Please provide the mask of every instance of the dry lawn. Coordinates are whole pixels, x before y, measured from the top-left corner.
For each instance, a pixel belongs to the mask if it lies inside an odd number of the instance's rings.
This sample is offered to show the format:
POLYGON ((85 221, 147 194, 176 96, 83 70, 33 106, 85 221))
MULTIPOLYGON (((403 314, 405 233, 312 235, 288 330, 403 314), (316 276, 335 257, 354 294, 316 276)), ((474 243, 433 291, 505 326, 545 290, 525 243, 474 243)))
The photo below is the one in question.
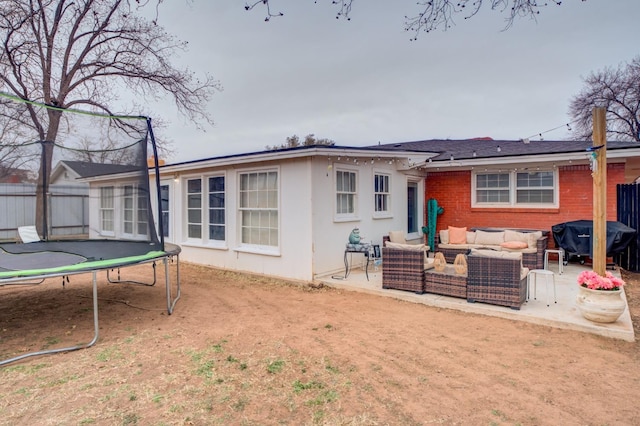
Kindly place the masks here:
MULTIPOLYGON (((100 341, 90 349, 26 359, 0 368, 0 423, 10 425, 302 425, 415 425, 438 424, 486 425, 640 425, 640 344, 502 319, 440 309, 360 293, 298 285, 182 263, 183 294, 173 315, 166 315, 164 285, 149 287, 100 283, 100 341)), ((90 276, 74 276, 63 289, 59 278, 35 287, 0 288, 0 359, 30 351, 66 346, 89 341, 93 334, 90 276)), ((640 283, 637 275, 626 275, 629 303, 637 334, 640 326, 640 283)), ((123 270, 130 276, 150 276, 148 265, 123 270)))

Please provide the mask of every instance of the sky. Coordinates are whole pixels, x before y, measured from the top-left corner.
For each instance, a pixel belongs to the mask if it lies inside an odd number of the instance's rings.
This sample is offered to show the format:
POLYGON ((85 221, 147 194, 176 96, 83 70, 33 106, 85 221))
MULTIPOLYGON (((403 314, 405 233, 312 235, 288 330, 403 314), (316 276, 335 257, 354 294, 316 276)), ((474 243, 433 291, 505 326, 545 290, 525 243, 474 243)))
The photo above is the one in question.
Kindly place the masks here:
POLYGON ((285 142, 288 136, 310 134, 335 141, 337 145, 358 146, 430 139, 463 139, 479 137, 514 140, 523 138, 557 140, 568 138, 569 102, 583 87, 583 78, 593 71, 617 66, 640 54, 640 0, 565 0, 560 7, 552 3, 536 19, 520 18, 505 32, 505 14, 485 6, 477 16, 467 20, 458 15, 452 28, 419 35, 418 41, 409 41, 412 35, 404 30, 404 17, 416 11, 415 0, 354 0, 350 21, 335 18, 336 8, 327 0, 271 0, 273 13, 282 11, 285 15, 265 22, 266 8, 245 11, 243 0, 170 0, 160 4, 160 24, 177 37, 189 42, 189 51, 175 57, 175 65, 187 67, 199 77, 209 72, 224 89, 215 93, 207 107, 215 123, 201 128, 177 115, 170 98, 149 107, 168 124, 157 136, 171 141, 173 154, 167 159, 168 163, 259 151, 285 142))

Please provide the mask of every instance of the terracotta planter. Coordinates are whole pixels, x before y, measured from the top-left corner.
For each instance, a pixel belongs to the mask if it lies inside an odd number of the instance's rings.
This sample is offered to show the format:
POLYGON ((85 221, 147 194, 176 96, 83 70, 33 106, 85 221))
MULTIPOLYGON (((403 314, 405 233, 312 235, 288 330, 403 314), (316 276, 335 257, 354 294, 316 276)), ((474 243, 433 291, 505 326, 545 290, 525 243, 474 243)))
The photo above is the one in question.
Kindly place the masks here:
POLYGON ((600 323, 611 323, 616 321, 622 314, 627 306, 622 296, 622 290, 610 291, 594 290, 579 286, 577 298, 577 306, 583 317, 589 320, 600 323))

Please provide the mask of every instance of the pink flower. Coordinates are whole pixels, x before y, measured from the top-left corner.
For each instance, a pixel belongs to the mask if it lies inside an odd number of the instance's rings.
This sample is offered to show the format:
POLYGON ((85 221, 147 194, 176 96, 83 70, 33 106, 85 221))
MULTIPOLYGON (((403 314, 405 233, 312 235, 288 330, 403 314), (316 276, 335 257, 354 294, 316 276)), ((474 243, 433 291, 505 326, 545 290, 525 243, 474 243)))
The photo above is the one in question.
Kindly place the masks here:
POLYGON ((595 290, 615 291, 620 289, 625 284, 623 280, 614 276, 611 272, 607 271, 605 273, 605 277, 601 276, 593 271, 584 271, 577 277, 577 282, 580 286, 595 290))

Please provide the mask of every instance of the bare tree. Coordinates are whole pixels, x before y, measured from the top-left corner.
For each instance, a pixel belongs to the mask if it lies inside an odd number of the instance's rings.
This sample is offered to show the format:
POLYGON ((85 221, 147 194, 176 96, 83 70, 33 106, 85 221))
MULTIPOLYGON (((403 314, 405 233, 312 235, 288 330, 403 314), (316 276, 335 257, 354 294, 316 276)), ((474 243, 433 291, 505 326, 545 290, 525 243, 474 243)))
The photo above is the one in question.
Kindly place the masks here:
MULTIPOLYGON (((561 5, 561 0, 542 1, 538 0, 424 0, 417 2, 417 10, 410 15, 405 15, 405 30, 413 35, 412 40, 416 40, 421 32, 430 32, 439 28, 448 29, 455 24, 455 16, 462 16, 465 20, 471 18, 477 14, 483 6, 489 5, 492 10, 496 10, 502 13, 507 12, 505 29, 509 28, 517 18, 528 17, 534 19, 540 14, 542 9, 550 3, 561 5)), ((271 5, 278 0, 253 0, 245 4, 245 10, 252 10, 258 7, 264 7, 266 11, 265 22, 274 17, 284 16, 283 12, 273 12, 271 5)), ((331 0, 331 4, 337 7, 336 18, 350 20, 354 0, 331 0)))
MULTIPOLYGON (((40 154, 39 147, 32 143, 24 143, 28 140, 25 131, 24 123, 16 120, 10 119, 0 113, 0 180, 6 180, 12 175, 19 175, 27 178, 26 165, 40 154)), ((11 102, 6 99, 0 98, 0 110, 11 102)), ((36 176, 28 176, 33 179, 36 176)))
POLYGON ((336 145, 334 141, 326 138, 316 138, 314 134, 309 134, 305 136, 304 141, 300 142, 300 138, 296 135, 291 136, 286 138, 286 142, 280 145, 268 146, 264 147, 268 150, 274 150, 292 148, 303 146, 323 145, 330 146, 336 145))
MULTIPOLYGON (((0 0, 0 90, 10 93, 22 99, 40 102, 57 107, 40 111, 28 102, 24 114, 4 110, 5 116, 28 124, 34 135, 33 140, 47 141, 41 162, 38 182, 51 170, 54 144, 58 135, 63 109, 82 107, 109 114, 119 94, 114 88, 121 84, 131 93, 149 100, 157 99, 163 95, 170 95, 181 113, 196 123, 212 122, 206 110, 206 103, 219 85, 208 75, 201 81, 188 69, 180 69, 171 64, 176 52, 185 48, 187 44, 176 39, 155 22, 144 18, 139 12, 145 7, 158 7, 160 2, 122 0, 0 0)), ((38 208, 37 217, 41 217, 42 211, 38 208)))
POLYGON ((577 139, 591 139, 593 130, 592 113, 594 107, 605 107, 607 118, 607 139, 640 142, 640 55, 628 63, 624 63, 615 68, 608 68, 592 73, 583 79, 585 87, 570 101, 569 114, 574 121, 572 134, 577 139))

